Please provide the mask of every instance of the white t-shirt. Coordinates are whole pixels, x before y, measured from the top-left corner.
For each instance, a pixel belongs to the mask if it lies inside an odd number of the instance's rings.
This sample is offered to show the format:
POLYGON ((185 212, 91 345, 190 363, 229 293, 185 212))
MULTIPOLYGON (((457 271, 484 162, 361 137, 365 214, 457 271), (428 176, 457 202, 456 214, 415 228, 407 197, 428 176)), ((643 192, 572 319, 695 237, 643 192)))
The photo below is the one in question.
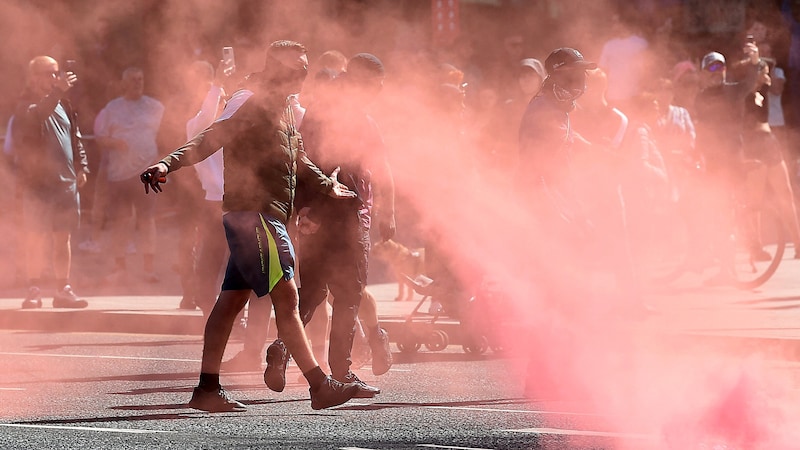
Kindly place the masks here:
POLYGON ((607 73, 608 83, 606 98, 611 102, 628 100, 640 92, 640 84, 645 65, 646 53, 649 44, 644 38, 634 35, 624 38, 615 38, 608 41, 603 46, 598 63, 599 67, 607 73))
POLYGON ((110 101, 96 117, 94 125, 95 136, 105 137, 123 140, 127 145, 127 150, 106 150, 108 166, 107 171, 109 181, 121 181, 136 177, 150 165, 159 158, 156 139, 165 108, 159 101, 147 96, 143 96, 136 100, 130 100, 120 97, 110 101))
MULTIPOLYGON (((222 201, 223 195, 223 161, 222 148, 209 157, 195 164, 194 167, 197 173, 202 186, 206 194, 205 199, 211 201, 222 201)), ((191 139, 212 124, 216 117, 221 99, 222 91, 219 86, 212 85, 207 94, 197 115, 187 121, 186 127, 187 139, 191 139)))

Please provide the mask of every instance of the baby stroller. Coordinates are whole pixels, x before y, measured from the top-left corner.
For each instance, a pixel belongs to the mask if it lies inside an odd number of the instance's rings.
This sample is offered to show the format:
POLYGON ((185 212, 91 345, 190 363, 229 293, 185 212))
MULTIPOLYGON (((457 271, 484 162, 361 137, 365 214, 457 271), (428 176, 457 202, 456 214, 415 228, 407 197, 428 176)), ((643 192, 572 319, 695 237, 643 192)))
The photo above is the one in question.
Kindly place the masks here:
POLYGON ((423 275, 413 278, 405 276, 413 286, 416 292, 423 296, 412 311, 405 319, 395 339, 397 348, 404 353, 415 353, 424 345, 429 351, 442 351, 451 344, 460 344, 465 353, 478 355, 483 354, 490 348, 496 353, 501 353, 504 347, 500 344, 498 328, 504 321, 498 318, 503 308, 502 303, 497 301, 501 297, 492 292, 491 284, 484 281, 476 289, 469 289, 446 276, 435 280, 423 275))

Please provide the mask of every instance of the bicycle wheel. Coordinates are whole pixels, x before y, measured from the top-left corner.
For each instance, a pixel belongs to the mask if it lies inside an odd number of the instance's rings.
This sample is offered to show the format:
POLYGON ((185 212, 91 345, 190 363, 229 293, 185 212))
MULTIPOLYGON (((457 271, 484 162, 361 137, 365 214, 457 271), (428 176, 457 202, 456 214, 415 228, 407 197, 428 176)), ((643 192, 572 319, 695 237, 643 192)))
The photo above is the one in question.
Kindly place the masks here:
POLYGON ((736 286, 741 289, 752 289, 761 285, 770 279, 777 269, 783 257, 786 245, 785 231, 779 216, 775 210, 770 208, 744 210, 738 214, 734 233, 735 251, 733 258, 733 268, 736 286))

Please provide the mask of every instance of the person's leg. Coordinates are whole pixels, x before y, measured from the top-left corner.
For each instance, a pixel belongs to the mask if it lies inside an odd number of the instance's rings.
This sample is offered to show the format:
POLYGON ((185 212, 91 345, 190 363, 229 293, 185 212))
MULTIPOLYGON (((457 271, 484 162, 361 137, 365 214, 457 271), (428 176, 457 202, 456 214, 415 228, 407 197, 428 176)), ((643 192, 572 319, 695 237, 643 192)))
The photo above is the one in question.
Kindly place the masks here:
POLYGON ((88 306, 88 301, 79 298, 74 292, 70 283, 71 261, 71 233, 67 231, 57 231, 52 234, 53 260, 54 272, 57 284, 57 290, 53 298, 53 306, 60 308, 84 308, 88 306))
MULTIPOLYGON (((136 213, 136 228, 139 233, 139 239, 140 245, 143 255, 143 266, 145 281, 152 282, 157 282, 159 278, 155 271, 155 258, 156 238, 157 232, 155 218, 155 202, 156 196, 148 195, 136 195, 133 202, 136 213)), ((140 186, 134 183, 130 185, 136 188, 138 193, 140 186)))
POLYGON ((366 384, 357 377, 350 369, 352 362, 351 355, 361 301, 367 280, 368 260, 370 241, 368 229, 359 225, 340 233, 339 238, 351 239, 342 243, 345 245, 329 256, 331 261, 335 262, 330 269, 329 285, 333 301, 328 360, 333 378, 342 382, 355 383, 360 388, 357 397, 368 398, 380 393, 380 389, 366 384))
POLYGON ((313 355, 298 309, 299 296, 294 279, 282 279, 275 286, 270 294, 272 297, 278 334, 294 358, 297 365, 304 373, 319 366, 313 355))
POLYGON ((133 209, 133 200, 129 195, 124 182, 114 181, 109 181, 107 185, 108 189, 108 198, 113 200, 108 202, 107 221, 109 243, 107 252, 114 260, 113 272, 107 281, 114 283, 125 282, 127 268, 126 259, 126 249, 129 239, 133 209))
POLYGON ((225 264, 228 247, 222 222, 222 211, 221 202, 204 201, 202 218, 198 223, 198 252, 196 260, 194 299, 196 304, 203 312, 205 316, 209 315, 216 299, 215 293, 218 289, 220 273, 225 264))
POLYGON ((376 300, 372 294, 366 289, 364 289, 358 313, 358 318, 366 329, 367 331, 376 329, 379 325, 377 313, 377 305, 376 300))
POLYGON ((44 257, 46 244, 45 233, 38 231, 25 231, 25 255, 26 275, 28 283, 28 292, 23 302, 22 307, 26 309, 31 308, 39 308, 42 306, 41 295, 41 281, 44 265, 44 257))
POLYGON ((271 294, 278 332, 289 350, 271 345, 267 352, 267 367, 263 376, 267 387, 280 392, 285 384, 285 369, 289 351, 293 354, 296 363, 303 373, 310 387, 312 409, 321 409, 341 404, 352 398, 358 391, 356 384, 344 384, 334 381, 321 370, 311 351, 298 309, 299 295, 294 279, 295 252, 285 226, 280 220, 267 214, 248 212, 230 212, 223 217, 231 257, 223 286, 246 283, 261 297, 271 294), (274 349, 280 350, 280 355, 270 355, 274 349), (273 356, 280 357, 278 362, 273 356))
POLYGON ((34 192, 23 192, 21 202, 22 224, 25 231, 23 237, 25 272, 28 285, 28 292, 22 304, 23 309, 42 307, 41 288, 42 278, 46 263, 48 238, 52 233, 52 226, 54 219, 52 209, 34 192))
MULTIPOLYGON (((64 284, 68 284, 71 270, 71 234, 66 231, 57 231, 52 234, 53 266, 56 280, 61 282, 66 281, 64 284)), ((58 289, 64 286, 59 284, 58 289)))
MULTIPOLYGON (((324 301, 319 304, 311 317, 310 321, 305 326, 306 332, 311 344, 312 351, 317 361, 327 361, 327 347, 328 337, 330 330, 330 311, 328 301, 324 301)), ((300 292, 301 304, 304 296, 302 287, 300 292)))
POLYGON ((244 405, 230 398, 221 386, 219 381, 220 367, 225 348, 235 319, 246 303, 251 291, 244 289, 240 290, 222 290, 209 317, 204 330, 204 342, 199 382, 188 405, 193 408, 212 412, 241 411, 245 409, 244 405))
POLYGON ((271 296, 267 296, 255 299, 249 301, 246 330, 245 329, 244 347, 243 351, 251 355, 256 355, 259 360, 261 360, 269 331, 272 306, 271 296))
POLYGON ((364 289, 358 314, 359 319, 365 328, 364 332, 370 347, 372 358, 372 371, 374 375, 381 375, 389 371, 393 363, 392 355, 389 346, 389 338, 387 332, 379 326, 376 298, 366 289, 364 289))
POLYGON ((220 366, 226 345, 236 317, 242 309, 249 298, 251 290, 238 290, 234 291, 222 291, 207 321, 204 332, 204 343, 201 373, 219 374, 220 366))

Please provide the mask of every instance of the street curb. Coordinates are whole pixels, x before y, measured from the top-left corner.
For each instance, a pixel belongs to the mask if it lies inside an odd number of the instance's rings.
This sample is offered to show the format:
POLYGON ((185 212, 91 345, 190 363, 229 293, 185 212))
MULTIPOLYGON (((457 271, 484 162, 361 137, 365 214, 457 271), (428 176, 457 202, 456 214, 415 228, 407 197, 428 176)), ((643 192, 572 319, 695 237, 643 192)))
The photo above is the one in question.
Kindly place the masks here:
POLYGON ((45 331, 50 332, 88 332, 150 334, 201 335, 206 321, 202 315, 178 314, 158 314, 119 310, 59 310, 47 309, 25 310, 0 310, 0 329, 45 331))

